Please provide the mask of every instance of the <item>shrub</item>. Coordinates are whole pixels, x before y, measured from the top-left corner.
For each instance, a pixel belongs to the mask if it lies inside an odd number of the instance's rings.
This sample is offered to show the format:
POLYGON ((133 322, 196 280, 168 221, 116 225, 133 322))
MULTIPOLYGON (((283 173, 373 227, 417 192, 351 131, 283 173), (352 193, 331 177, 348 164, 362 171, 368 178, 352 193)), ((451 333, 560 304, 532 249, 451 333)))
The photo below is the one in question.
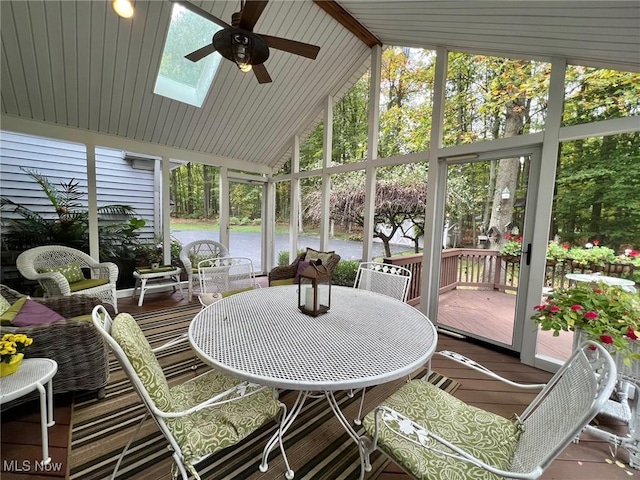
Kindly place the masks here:
POLYGON ((336 266, 333 271, 332 280, 332 284, 335 285, 352 287, 354 285, 355 279, 359 265, 359 261, 340 260, 336 266))

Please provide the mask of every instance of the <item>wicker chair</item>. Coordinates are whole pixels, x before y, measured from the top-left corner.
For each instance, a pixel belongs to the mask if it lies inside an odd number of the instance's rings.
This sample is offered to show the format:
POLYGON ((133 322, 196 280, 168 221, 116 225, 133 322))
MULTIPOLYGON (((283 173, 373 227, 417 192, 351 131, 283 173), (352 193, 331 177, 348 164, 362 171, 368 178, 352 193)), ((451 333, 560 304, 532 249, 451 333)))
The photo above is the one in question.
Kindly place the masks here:
MULTIPOLYGON (((304 252, 300 253, 290 265, 284 266, 276 266, 269 272, 268 276, 269 286, 289 284, 293 284, 297 273, 299 263, 305 260, 310 252, 315 252, 315 250, 309 248, 304 252)), ((331 273, 342 257, 332 252, 329 258, 329 260, 323 263, 331 273)), ((317 252, 322 254, 324 252, 317 252)))
POLYGON ((180 253, 179 257, 183 265, 188 277, 188 298, 191 302, 193 296, 194 288, 199 286, 199 279, 197 266, 200 261, 207 259, 222 257, 229 257, 229 252, 227 247, 220 243, 212 240, 198 240, 184 245, 180 253))
POLYGON ((77 249, 59 245, 47 245, 30 249, 20 254, 16 260, 16 267, 25 278, 38 281, 43 290, 45 297, 77 295, 86 295, 100 298, 102 302, 111 305, 116 313, 118 312, 117 306, 116 283, 118 275, 118 267, 112 262, 97 262, 91 256, 77 249), (71 283, 67 279, 60 271, 50 271, 76 262, 82 270, 90 272, 90 278, 71 283), (44 269, 51 270, 43 273, 44 269))
MULTIPOLYGON (((90 315, 94 306, 102 304, 99 298, 80 295, 68 297, 42 298, 31 298, 55 311, 66 319, 49 324, 18 327, 0 325, 0 333, 22 333, 33 339, 33 343, 25 352, 25 358, 34 357, 43 357, 55 360, 58 364, 58 371, 53 380, 53 392, 57 394, 74 391, 96 391, 99 398, 104 398, 104 388, 107 384, 109 376, 108 361, 108 352, 101 336, 90 321, 90 315), (87 320, 75 320, 71 318, 88 315, 87 320)), ((4 285, 0 285, 0 294, 12 304, 24 295, 4 285)), ((28 400, 33 397, 26 396, 20 400, 28 400)))

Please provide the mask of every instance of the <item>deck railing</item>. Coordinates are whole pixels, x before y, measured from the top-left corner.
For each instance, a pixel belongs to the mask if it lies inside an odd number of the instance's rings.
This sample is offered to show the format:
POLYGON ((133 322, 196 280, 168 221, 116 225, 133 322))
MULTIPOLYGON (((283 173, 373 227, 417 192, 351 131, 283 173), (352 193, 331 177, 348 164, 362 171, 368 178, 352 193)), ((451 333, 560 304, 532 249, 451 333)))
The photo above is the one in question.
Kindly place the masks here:
MULTIPOLYGON (((460 248, 443 250, 440 275, 440 283, 439 294, 461 287, 468 286, 478 287, 506 292, 517 290, 519 273, 519 258, 500 256, 499 251, 495 250, 460 248)), ((407 302, 412 305, 417 305, 420 301, 420 288, 421 272, 423 255, 418 253, 413 255, 384 258, 384 262, 408 268, 412 273, 412 280, 409 290, 407 302)), ((566 273, 591 273, 594 269, 569 262, 556 262, 547 260, 545 276, 545 286, 551 288, 565 288, 569 286, 569 281, 566 277, 566 273)), ((609 264, 597 269, 604 275, 633 279, 634 265, 625 265, 609 264)))

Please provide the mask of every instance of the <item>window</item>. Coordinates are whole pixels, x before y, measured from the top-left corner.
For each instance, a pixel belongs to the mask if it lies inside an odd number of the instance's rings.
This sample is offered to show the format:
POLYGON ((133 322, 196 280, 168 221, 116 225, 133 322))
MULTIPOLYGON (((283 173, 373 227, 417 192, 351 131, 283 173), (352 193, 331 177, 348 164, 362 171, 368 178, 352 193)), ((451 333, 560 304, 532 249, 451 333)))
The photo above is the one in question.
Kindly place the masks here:
POLYGON ((174 3, 168 32, 154 89, 154 93, 201 108, 220 63, 221 57, 219 53, 213 53, 195 63, 183 57, 188 54, 212 42, 213 35, 222 28, 202 17, 174 3))

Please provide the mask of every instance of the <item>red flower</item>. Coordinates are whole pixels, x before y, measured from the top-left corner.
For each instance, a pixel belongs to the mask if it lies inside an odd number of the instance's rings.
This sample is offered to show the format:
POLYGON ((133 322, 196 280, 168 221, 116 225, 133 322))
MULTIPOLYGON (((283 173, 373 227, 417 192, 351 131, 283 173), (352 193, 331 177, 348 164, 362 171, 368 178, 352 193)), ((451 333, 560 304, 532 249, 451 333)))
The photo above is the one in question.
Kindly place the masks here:
POLYGON ((505 234, 504 235, 504 239, 509 240, 510 240, 512 235, 507 233, 505 234))
POLYGON ((582 310, 582 306, 577 304, 571 307, 571 310, 575 311, 579 311, 582 310))
POLYGON ((522 241, 522 236, 521 236, 517 238, 516 241, 516 242, 521 243, 522 241))
POLYGON ((587 347, 591 350, 595 350, 598 348, 594 345, 589 345, 589 347, 587 347))
POLYGON ((593 241, 592 243, 596 246, 600 245, 599 244, 599 240, 593 240, 593 241))
POLYGON ((562 247, 565 249, 570 249, 570 244, 568 242, 564 242, 566 243, 563 243, 562 247))
POLYGON ((613 343, 613 339, 610 335, 606 334, 600 336, 600 340, 605 344, 611 344, 613 343))
POLYGON ((542 304, 534 307, 534 310, 538 311, 542 311, 546 309, 547 305, 546 304, 542 304))
POLYGON ((629 326, 627 330, 626 335, 629 339, 636 340, 638 339, 634 329, 630 326, 629 326))
POLYGON ((640 256, 640 251, 638 251, 632 250, 630 254, 628 254, 632 257, 635 257, 640 256))
POLYGON ((549 310, 551 313, 555 313, 559 311, 560 309, 559 307, 554 305, 555 306, 550 307, 549 310))
POLYGON ((591 320, 594 319, 598 318, 598 313, 594 311, 588 311, 584 313, 584 318, 591 320))

